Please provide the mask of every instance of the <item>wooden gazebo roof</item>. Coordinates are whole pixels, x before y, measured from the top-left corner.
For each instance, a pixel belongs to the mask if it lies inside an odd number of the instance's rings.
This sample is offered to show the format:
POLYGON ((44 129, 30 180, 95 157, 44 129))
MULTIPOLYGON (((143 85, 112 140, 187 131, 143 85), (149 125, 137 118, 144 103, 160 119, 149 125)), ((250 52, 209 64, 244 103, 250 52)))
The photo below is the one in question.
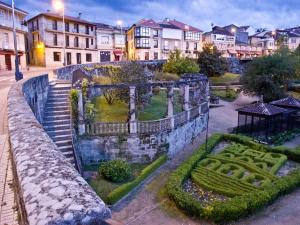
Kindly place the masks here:
POLYGON ((273 116, 286 112, 287 110, 270 104, 264 103, 253 103, 255 104, 248 105, 244 107, 237 109, 237 111, 242 113, 249 114, 253 114, 263 116, 273 116))
POLYGON ((281 106, 279 107, 284 107, 295 108, 300 109, 300 100, 295 98, 291 96, 289 96, 289 97, 278 100, 271 102, 272 105, 281 106))

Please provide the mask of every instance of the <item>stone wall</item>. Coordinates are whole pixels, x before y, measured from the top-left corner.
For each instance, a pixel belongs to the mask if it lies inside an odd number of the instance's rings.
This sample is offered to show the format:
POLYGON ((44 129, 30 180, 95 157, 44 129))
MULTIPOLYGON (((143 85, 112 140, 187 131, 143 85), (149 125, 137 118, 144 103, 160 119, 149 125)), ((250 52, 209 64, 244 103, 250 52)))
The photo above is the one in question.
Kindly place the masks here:
POLYGON ((96 164, 103 160, 119 158, 132 162, 151 162, 155 157, 163 152, 167 152, 170 158, 189 144, 206 129, 208 114, 207 114, 200 116, 193 120, 169 132, 143 135, 127 135, 96 137, 88 137, 90 138, 82 137, 79 141, 79 153, 84 165, 96 164))
POLYGON ((245 63, 241 62, 241 60, 238 60, 240 59, 233 57, 229 57, 231 58, 226 58, 228 65, 228 72, 233 73, 239 74, 243 74, 243 73, 245 69, 245 63))
POLYGON ((41 77, 19 82, 12 86, 9 92, 8 99, 8 123, 14 169, 15 176, 17 183, 20 208, 24 216, 22 223, 32 225, 41 224, 39 225, 49 224, 53 225, 68 224, 103 224, 102 221, 111 216, 111 212, 103 202, 74 168, 66 159, 46 133, 34 114, 34 111, 39 116, 43 110, 37 105, 43 105, 46 89, 41 92, 40 88, 48 83, 45 75, 41 77), (36 95, 44 95, 39 99, 36 95), (27 102, 31 103, 31 108, 27 102), (33 98, 35 103, 32 105, 33 98))

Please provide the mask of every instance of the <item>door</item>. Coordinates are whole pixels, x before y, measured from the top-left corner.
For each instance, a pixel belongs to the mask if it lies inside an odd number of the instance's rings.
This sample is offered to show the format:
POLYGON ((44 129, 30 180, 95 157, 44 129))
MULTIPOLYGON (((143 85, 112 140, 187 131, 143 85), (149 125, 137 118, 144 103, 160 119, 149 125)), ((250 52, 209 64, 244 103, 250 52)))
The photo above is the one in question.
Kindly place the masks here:
POLYGON ((100 51, 100 62, 104 62, 111 61, 111 56, 110 51, 100 51))
POLYGON ((81 53, 78 53, 76 54, 77 64, 81 64, 81 53))
POLYGON ((5 61, 6 69, 8 70, 12 70, 11 55, 7 54, 5 54, 5 61))
POLYGON ((145 60, 149 60, 149 52, 145 52, 145 60))
POLYGON ((71 57, 71 53, 69 52, 67 52, 67 65, 71 65, 72 63, 71 57))

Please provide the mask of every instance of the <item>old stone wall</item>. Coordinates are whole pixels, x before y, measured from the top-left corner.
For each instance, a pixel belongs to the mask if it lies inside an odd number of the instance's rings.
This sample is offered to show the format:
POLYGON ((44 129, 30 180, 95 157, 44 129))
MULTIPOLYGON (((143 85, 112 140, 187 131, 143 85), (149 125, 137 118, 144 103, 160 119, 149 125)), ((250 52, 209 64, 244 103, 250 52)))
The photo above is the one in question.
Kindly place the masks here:
POLYGON ((139 134, 133 135, 107 136, 101 137, 100 136, 94 137, 82 137, 79 141, 79 153, 84 165, 96 164, 103 160, 119 158, 132 162, 138 162, 140 163, 152 161, 156 156, 164 152, 168 153, 169 157, 171 157, 190 143, 206 129, 208 115, 207 113, 169 132, 143 135, 139 134))
MULTIPOLYGON (((111 212, 103 202, 74 168, 71 164, 66 161, 64 156, 46 133, 33 112, 39 112, 43 110, 36 105, 43 104, 44 98, 37 100, 36 93, 44 94, 38 90, 43 85, 47 85, 46 76, 43 76, 25 81, 21 81, 12 86, 9 92, 8 99, 8 123, 14 169, 16 176, 18 191, 18 196, 20 196, 19 204, 25 217, 21 224, 37 225, 36 224, 44 225, 79 224, 103 224, 102 221, 111 216, 111 212)), ((41 113, 35 113, 39 116, 41 113)))

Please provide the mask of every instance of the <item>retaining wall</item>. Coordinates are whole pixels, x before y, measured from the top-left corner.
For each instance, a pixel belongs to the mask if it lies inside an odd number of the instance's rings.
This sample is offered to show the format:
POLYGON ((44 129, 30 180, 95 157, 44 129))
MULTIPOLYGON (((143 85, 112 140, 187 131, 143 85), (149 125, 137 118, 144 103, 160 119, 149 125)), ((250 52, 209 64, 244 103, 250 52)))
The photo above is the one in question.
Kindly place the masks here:
POLYGON ((38 225, 89 224, 103 224, 103 221, 111 216, 111 213, 104 203, 90 187, 87 183, 65 158, 44 130, 41 124, 40 124, 47 95, 48 89, 48 76, 41 76, 24 81, 19 82, 12 86, 9 92, 8 99, 8 123, 15 177, 17 181, 20 211, 22 212, 22 224, 38 225))

